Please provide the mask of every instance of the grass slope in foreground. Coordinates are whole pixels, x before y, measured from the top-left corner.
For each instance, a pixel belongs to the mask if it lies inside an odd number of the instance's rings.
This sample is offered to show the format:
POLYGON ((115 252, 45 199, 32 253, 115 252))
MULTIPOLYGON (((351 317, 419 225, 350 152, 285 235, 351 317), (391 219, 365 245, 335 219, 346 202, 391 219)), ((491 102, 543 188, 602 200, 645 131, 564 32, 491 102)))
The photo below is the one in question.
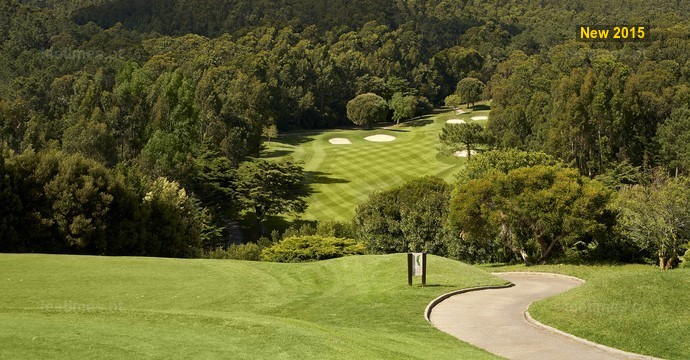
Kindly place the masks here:
POLYGON ((679 269, 663 272, 652 266, 635 265, 615 266, 576 266, 554 265, 553 266, 517 267, 495 269, 491 271, 509 270, 555 272, 574 276, 586 280, 585 284, 562 294, 534 303, 529 310, 531 315, 541 322, 592 341, 628 351, 669 359, 690 359, 690 305, 687 301, 690 297, 690 269, 679 269))
POLYGON ((406 286, 406 259, 404 255, 358 256, 305 264, 287 264, 217 260, 189 260, 156 258, 94 257, 47 255, 0 255, 1 292, 0 299, 0 359, 76 358, 242 358, 374 358, 378 359, 423 358, 495 358, 490 354, 475 348, 437 330, 424 320, 423 311, 428 302, 440 294, 459 288, 505 283, 485 272, 458 262, 434 256, 429 257, 429 287, 406 286))
POLYGON ((457 114, 452 111, 385 129, 359 130, 333 130, 283 134, 269 144, 263 154, 266 159, 289 155, 303 161, 313 193, 308 200, 309 207, 302 217, 309 220, 319 220, 330 219, 346 221, 353 217, 356 206, 365 201, 372 192, 399 185, 414 178, 432 174, 451 182, 453 175, 467 160, 439 154, 439 134, 448 119, 460 119, 470 123, 486 124, 486 120, 472 121, 471 117, 488 116, 489 110, 473 111, 467 110, 466 114, 457 114), (395 141, 378 143, 364 140, 366 136, 384 134, 396 137, 395 141), (351 145, 333 145, 328 140, 333 138, 344 138, 350 140, 351 145))

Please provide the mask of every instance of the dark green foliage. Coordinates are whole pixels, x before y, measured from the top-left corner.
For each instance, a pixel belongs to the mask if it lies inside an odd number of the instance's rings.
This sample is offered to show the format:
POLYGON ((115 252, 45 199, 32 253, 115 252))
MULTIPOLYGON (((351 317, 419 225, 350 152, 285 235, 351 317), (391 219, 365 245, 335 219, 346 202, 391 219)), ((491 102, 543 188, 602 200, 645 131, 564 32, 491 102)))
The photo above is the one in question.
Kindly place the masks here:
POLYGON ((0 207, 0 252, 7 252, 15 249, 19 250, 23 249, 23 245, 20 240, 21 234, 17 231, 23 214, 23 210, 21 200, 17 192, 16 183, 17 179, 6 169, 4 156, 0 158, 0 204, 2 204, 0 207))
POLYGON ((506 173, 492 172, 483 178, 460 184, 453 194, 448 221, 451 230, 459 242, 458 248, 470 246, 485 249, 500 247, 511 251, 528 265, 537 262, 543 263, 565 249, 579 243, 597 245, 605 242, 610 238, 614 217, 607 208, 612 193, 599 182, 580 177, 575 169, 568 169, 556 166, 535 166, 515 169, 506 173))
POLYGON ((455 94, 459 97, 460 101, 464 103, 468 106, 474 106, 474 103, 481 100, 484 90, 484 84, 479 80, 475 78, 465 78, 458 82, 455 94))
POLYGON ((296 224, 287 228, 279 237, 274 237, 274 240, 281 240, 288 237, 295 237, 315 235, 326 237, 349 238, 355 238, 356 232, 353 224, 340 222, 331 220, 317 222, 315 226, 313 223, 304 223, 300 225, 296 224))
POLYGON ((660 153, 664 162, 669 168, 673 170, 677 169, 686 174, 690 171, 690 109, 686 108, 681 108, 672 112, 669 118, 659 125, 657 132, 657 140, 661 146, 660 153))
POLYGON ((657 256, 659 267, 665 271, 674 267, 682 254, 683 247, 690 238, 690 179, 685 177, 669 178, 663 169, 659 169, 654 175, 651 183, 647 185, 635 185, 624 187, 617 198, 614 206, 620 213, 619 222, 623 235, 630 239, 642 249, 648 249, 657 256))
POLYGON ((212 231, 209 214, 175 182, 162 178, 150 181, 135 173, 121 173, 108 169, 96 162, 77 154, 69 155, 56 151, 37 153, 28 151, 20 155, 8 157, 2 170, 0 188, 9 186, 14 188, 14 196, 7 199, 11 210, 0 213, 0 225, 5 228, 0 237, 2 251, 19 252, 63 252, 87 254, 186 257, 196 257, 212 231))
POLYGON ((358 234, 357 238, 366 243, 369 250, 374 253, 392 253, 412 251, 424 251, 439 255, 445 255, 445 234, 443 225, 446 218, 451 189, 449 185, 442 180, 434 177, 426 177, 407 182, 399 187, 381 192, 376 192, 371 195, 368 200, 357 207, 355 219, 355 224, 358 234))
POLYGON ((614 167, 608 170, 603 174, 599 175, 595 178, 611 189, 616 190, 620 190, 623 186, 634 185, 644 182, 644 177, 639 167, 634 167, 627 160, 619 163, 614 167))
POLYGON ((202 256, 203 258, 214 259, 229 259, 251 261, 258 261, 260 260, 263 247, 255 243, 248 243, 244 244, 231 244, 227 249, 219 248, 204 252, 202 256))
POLYGON ((506 174, 511 170, 519 168, 540 165, 550 166, 561 164, 558 160, 553 157, 541 152, 528 152, 512 149, 506 150, 493 150, 480 153, 463 169, 456 175, 459 185, 469 180, 476 179, 480 179, 494 172, 506 174))
POLYGON ((308 189, 305 183, 305 177, 303 169, 299 163, 287 158, 278 162, 259 160, 243 163, 237 171, 237 193, 241 202, 254 211, 262 235, 266 234, 263 222, 267 216, 285 213, 300 213, 304 211, 307 205, 304 199, 308 193, 308 189))
POLYGON ((289 237, 274 245, 263 250, 261 254, 261 260, 275 262, 300 262, 324 260, 351 255, 360 255, 364 254, 366 249, 364 245, 351 239, 331 237, 314 236, 289 237))
POLYGON ((355 124, 370 128, 372 124, 379 122, 384 121, 389 111, 388 105, 383 98, 373 93, 368 93, 359 95, 347 103, 347 116, 355 124))

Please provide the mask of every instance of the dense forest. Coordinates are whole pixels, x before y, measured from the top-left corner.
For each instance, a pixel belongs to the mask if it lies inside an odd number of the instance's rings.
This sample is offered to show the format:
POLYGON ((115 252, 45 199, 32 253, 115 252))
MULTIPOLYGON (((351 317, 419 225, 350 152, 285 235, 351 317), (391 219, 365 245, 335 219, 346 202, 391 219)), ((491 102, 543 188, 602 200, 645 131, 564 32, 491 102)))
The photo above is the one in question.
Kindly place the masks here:
POLYGON ((690 151, 687 147, 690 93, 690 2, 677 0, 644 1, 546 0, 358 0, 354 1, 280 0, 160 0, 144 1, 116 0, 0 0, 0 149, 3 155, 0 165, 0 251, 32 251, 173 256, 193 256, 237 240, 239 226, 248 240, 268 235, 262 224, 266 216, 303 209, 300 165, 289 160, 274 164, 258 159, 266 129, 276 125, 278 132, 348 125, 347 103, 360 94, 375 93, 387 101, 405 96, 414 99, 414 116, 442 105, 461 80, 471 78, 483 83, 482 99, 491 100, 492 111, 486 137, 492 148, 544 152, 578 171, 580 176, 634 183, 624 175, 663 166, 678 175, 690 173, 690 151), (576 24, 650 24, 649 42, 575 42, 576 24), (295 190, 274 194, 259 179, 283 173, 279 186, 295 190), (247 226, 247 215, 259 221, 247 226))

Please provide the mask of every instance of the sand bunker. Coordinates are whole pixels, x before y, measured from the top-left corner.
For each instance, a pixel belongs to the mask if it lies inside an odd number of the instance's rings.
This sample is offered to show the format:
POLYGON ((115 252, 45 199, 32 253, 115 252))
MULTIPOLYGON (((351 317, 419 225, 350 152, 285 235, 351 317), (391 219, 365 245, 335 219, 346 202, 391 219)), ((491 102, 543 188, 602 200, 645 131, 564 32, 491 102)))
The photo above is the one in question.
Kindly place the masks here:
POLYGON ((446 121, 447 124, 464 124, 465 122, 464 120, 460 119, 451 119, 446 121))
POLYGON ((465 111, 461 109, 458 109, 454 112, 456 112, 456 114, 461 115, 459 114, 463 114, 467 113, 465 111))
MULTIPOLYGON (((462 151, 458 151, 453 154, 457 157, 468 157, 468 151, 466 150, 460 150, 462 151)), ((475 155, 477 151, 473 150, 471 151, 471 155, 475 155)))
POLYGON ((474 116, 476 117, 471 117, 471 120, 476 121, 484 120, 488 120, 488 116, 474 116))
POLYGON ((332 138, 328 140, 329 142, 330 143, 336 145, 348 145, 353 143, 348 139, 344 138, 332 138))
POLYGON ((395 137, 390 135, 379 134, 370 136, 364 138, 364 140, 375 142, 389 142, 393 141, 397 138, 395 137))

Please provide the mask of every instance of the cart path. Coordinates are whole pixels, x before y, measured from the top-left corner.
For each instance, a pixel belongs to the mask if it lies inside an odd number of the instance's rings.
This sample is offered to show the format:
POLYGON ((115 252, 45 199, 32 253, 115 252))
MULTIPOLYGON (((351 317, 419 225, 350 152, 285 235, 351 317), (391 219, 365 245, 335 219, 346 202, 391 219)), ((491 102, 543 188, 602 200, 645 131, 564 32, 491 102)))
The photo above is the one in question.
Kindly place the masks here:
POLYGON ((516 286, 499 289, 489 289, 474 291, 452 296, 438 303, 431 311, 430 320, 435 327, 460 339, 497 355, 512 359, 652 359, 649 357, 628 353, 593 343, 587 344, 581 339, 551 331, 527 321, 525 313, 530 304, 541 299, 556 295, 580 285, 583 281, 575 278, 541 273, 501 273, 496 275, 511 282, 516 286))

